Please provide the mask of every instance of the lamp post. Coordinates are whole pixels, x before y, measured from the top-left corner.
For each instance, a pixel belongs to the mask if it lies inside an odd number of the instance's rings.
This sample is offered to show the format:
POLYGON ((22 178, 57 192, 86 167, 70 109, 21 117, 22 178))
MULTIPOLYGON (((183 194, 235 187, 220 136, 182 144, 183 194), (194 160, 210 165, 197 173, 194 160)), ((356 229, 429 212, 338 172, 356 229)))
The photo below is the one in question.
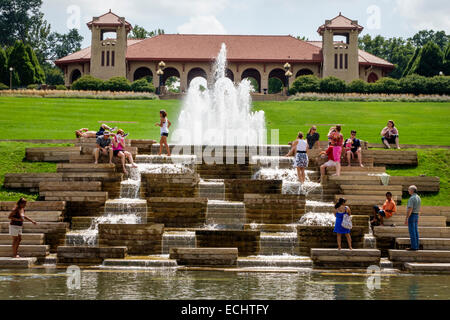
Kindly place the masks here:
POLYGON ((11 67, 9 68, 10 74, 10 90, 12 90, 12 73, 14 69, 15 68, 11 67))
POLYGON ((284 66, 285 71, 286 71, 285 73, 287 85, 285 88, 286 92, 285 94, 288 95, 289 79, 293 74, 290 70, 291 66, 287 61, 284 66))
POLYGON ((161 94, 161 89, 163 84, 162 79, 162 77, 164 73, 163 69, 165 68, 165 64, 164 61, 160 61, 158 65, 158 69, 157 72, 156 72, 159 78, 159 83, 158 94, 161 94))

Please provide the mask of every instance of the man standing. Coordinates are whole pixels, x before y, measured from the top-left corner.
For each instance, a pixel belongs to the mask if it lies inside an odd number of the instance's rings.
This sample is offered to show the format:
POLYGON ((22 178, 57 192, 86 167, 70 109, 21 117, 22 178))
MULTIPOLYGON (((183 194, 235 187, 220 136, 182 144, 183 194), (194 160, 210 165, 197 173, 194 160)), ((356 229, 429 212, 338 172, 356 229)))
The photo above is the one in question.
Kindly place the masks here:
POLYGON ((94 154, 95 160, 94 164, 98 164, 98 160, 101 152, 102 155, 109 155, 109 163, 112 164, 113 150, 111 147, 111 139, 109 138, 110 134, 109 131, 104 131, 102 136, 98 136, 96 140, 97 145, 93 152, 94 154))
POLYGON ((411 185, 408 189, 408 191, 411 196, 408 201, 407 206, 407 210, 405 222, 405 225, 408 225, 408 231, 409 229, 411 247, 405 250, 412 250, 414 251, 419 250, 419 238, 418 227, 419 213, 421 204, 421 200, 417 192, 417 188, 415 185, 411 185))
POLYGON ((351 159, 355 157, 357 157, 359 161, 359 166, 364 167, 362 163, 362 159, 361 144, 360 140, 356 138, 356 131, 352 129, 351 133, 351 137, 345 141, 344 145, 348 163, 349 168, 351 165, 351 159))

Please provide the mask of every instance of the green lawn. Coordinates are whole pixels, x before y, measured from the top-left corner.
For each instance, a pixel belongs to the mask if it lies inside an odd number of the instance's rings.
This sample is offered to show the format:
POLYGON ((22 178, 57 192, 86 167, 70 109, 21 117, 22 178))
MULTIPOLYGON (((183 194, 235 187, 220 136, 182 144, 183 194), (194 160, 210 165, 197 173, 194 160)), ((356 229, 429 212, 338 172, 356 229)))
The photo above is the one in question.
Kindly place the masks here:
POLYGON ((49 146, 47 147, 56 146, 66 146, 63 144, 41 144, 37 145, 32 143, 2 142, 0 142, 0 201, 17 201, 20 197, 24 197, 29 200, 36 200, 38 195, 33 193, 27 193, 17 192, 17 190, 5 189, 3 186, 4 177, 6 173, 40 172, 56 172, 56 163, 32 162, 24 161, 25 155, 25 148, 30 147, 43 146, 41 147, 49 146))
POLYGON ((449 182, 450 172, 450 150, 446 149, 417 149, 419 164, 417 167, 413 167, 391 166, 387 167, 387 173, 394 176, 416 176, 423 175, 440 177, 440 192, 435 194, 423 194, 419 192, 423 205, 438 206, 450 206, 450 186, 449 182))
MULTIPOLYGON (((326 140, 326 135, 330 126, 339 123, 343 125, 344 137, 348 137, 350 129, 355 129, 361 139, 376 143, 380 142, 379 133, 389 119, 394 119, 399 130, 401 143, 414 144, 450 145, 450 135, 447 130, 450 119, 450 103, 355 102, 297 101, 288 102, 254 102, 254 110, 264 110, 268 129, 279 129, 280 143, 284 144, 294 139, 298 131, 306 132, 313 123, 317 126, 322 140, 326 140)), ((111 125, 118 125, 131 134, 130 139, 159 139, 159 129, 153 125, 159 119, 159 109, 166 109, 175 129, 181 102, 176 100, 112 100, 0 97, 0 126, 3 130, 0 139, 67 139, 74 138, 74 131, 82 127, 97 130, 102 121, 112 121, 111 125), (118 123, 114 121, 125 121, 130 123, 118 123)))
MULTIPOLYGON (((356 129, 361 139, 376 143, 380 142, 379 132, 389 119, 394 119, 399 129, 401 143, 412 144, 450 145, 450 135, 448 129, 450 117, 450 103, 348 102, 300 101, 289 102, 254 102, 254 110, 265 110, 268 129, 279 129, 280 143, 284 144, 294 139, 298 131, 306 132, 312 124, 316 125, 321 136, 321 140, 325 140, 329 127, 333 124, 339 123, 343 125, 344 136, 348 137, 350 129, 356 129)), ((153 125, 159 120, 159 109, 166 109, 175 128, 181 102, 174 100, 112 100, 0 97, 0 119, 1 139, 74 139, 74 130, 85 126, 96 131, 102 122, 108 122, 112 126, 117 125, 130 133, 131 139, 159 139, 159 129, 153 125), (116 121, 130 122, 120 124, 116 121)), ((415 176, 423 174, 431 176, 439 176, 441 180, 441 191, 437 194, 423 196, 423 205, 443 205, 450 206, 450 188, 448 179, 450 175, 450 150, 430 149, 418 150, 419 166, 412 168, 388 167, 388 174, 395 175, 415 176)), ((35 146, 35 144, 4 142, 0 144, 0 186, 3 185, 4 174, 10 172, 55 172, 56 164, 24 162, 25 148, 35 146)), ((14 200, 23 195, 0 187, 0 200, 14 200)), ((24 195, 29 199, 37 199, 35 194, 24 195)))

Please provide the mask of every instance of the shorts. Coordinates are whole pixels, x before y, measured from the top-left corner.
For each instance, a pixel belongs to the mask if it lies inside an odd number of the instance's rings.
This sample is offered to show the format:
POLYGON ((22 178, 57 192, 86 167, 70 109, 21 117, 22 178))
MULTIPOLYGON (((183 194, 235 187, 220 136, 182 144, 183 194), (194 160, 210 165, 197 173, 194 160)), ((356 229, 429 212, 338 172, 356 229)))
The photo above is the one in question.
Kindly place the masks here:
POLYGON ((338 162, 331 160, 329 160, 323 164, 325 167, 332 167, 337 165, 338 163, 338 162))
POLYGON ((308 165, 309 160, 307 154, 305 153, 301 153, 297 152, 295 157, 294 160, 294 165, 292 166, 297 167, 306 168, 308 165))
POLYGON ((161 137, 162 136, 168 137, 169 135, 169 133, 161 133, 161 137))
POLYGON ((113 155, 116 156, 120 153, 118 152, 124 151, 122 150, 113 150, 113 155))
POLYGON ((399 135, 393 135, 388 138, 384 137, 381 138, 382 142, 384 142, 384 140, 387 140, 389 144, 394 144, 397 142, 395 141, 398 136, 399 135))
POLYGON ((9 226, 9 235, 13 236, 17 236, 22 235, 22 231, 23 227, 22 226, 10 225, 9 226))

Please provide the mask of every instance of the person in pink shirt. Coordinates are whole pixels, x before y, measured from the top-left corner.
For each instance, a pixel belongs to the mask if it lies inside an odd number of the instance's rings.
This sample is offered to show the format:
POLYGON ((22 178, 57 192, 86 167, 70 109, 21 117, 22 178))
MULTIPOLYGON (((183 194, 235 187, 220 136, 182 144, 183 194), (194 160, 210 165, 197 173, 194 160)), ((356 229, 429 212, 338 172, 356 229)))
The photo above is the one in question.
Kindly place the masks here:
POLYGON ((123 171, 125 173, 127 173, 125 165, 127 159, 134 168, 138 167, 137 166, 134 162, 131 153, 127 151, 125 151, 125 140, 124 136, 125 136, 124 132, 122 129, 118 129, 116 136, 115 134, 112 140, 113 152, 113 156, 118 156, 121 160, 123 171))

